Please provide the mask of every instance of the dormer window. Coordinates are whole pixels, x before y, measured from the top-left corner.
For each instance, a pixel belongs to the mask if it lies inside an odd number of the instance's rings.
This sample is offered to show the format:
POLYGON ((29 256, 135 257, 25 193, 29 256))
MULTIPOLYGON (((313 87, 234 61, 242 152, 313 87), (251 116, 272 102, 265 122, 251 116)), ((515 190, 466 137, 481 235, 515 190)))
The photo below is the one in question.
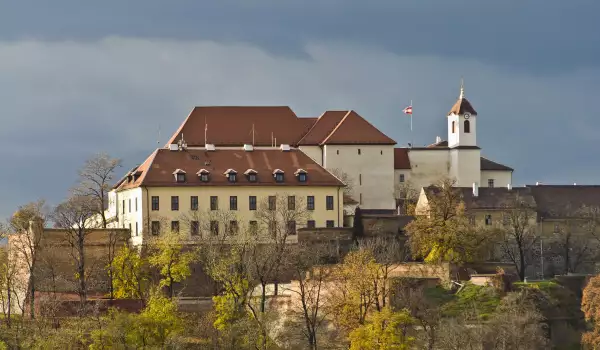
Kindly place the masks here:
POLYGON ((284 171, 280 169, 276 169, 273 173, 273 175, 277 183, 281 183, 284 182, 284 171))
POLYGON ((201 182, 208 182, 209 180, 209 176, 210 172, 209 171, 205 169, 201 169, 201 170, 197 172, 197 174, 199 177, 201 182))
POLYGON ((298 169, 295 173, 295 174, 297 177, 299 182, 306 182, 307 180, 307 174, 306 170, 302 169, 298 169))
POLYGON ((228 169, 224 174, 227 178, 230 183, 235 183, 237 180, 237 172, 233 169, 228 169))
POLYGON ((244 174, 246 175, 249 182, 257 182, 257 171, 253 169, 248 169, 244 174))
POLYGON ((186 181, 186 173, 185 171, 181 169, 178 169, 174 171, 173 174, 177 183, 182 183, 186 181))

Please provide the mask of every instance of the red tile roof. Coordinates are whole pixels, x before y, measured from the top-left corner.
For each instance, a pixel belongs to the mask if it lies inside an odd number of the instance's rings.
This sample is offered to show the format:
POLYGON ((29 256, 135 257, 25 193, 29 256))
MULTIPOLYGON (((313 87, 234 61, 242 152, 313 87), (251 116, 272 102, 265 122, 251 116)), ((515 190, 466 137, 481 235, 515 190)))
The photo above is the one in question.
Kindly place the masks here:
POLYGON ((367 144, 390 145, 396 145, 395 141, 384 134, 363 118, 354 111, 349 111, 330 134, 320 144, 367 144))
POLYGON ((514 169, 502 164, 495 162, 483 157, 481 157, 480 164, 480 169, 482 170, 503 171, 514 171, 514 169))
POLYGON ((345 186, 342 182, 302 152, 297 150, 283 151, 275 149, 247 151, 232 149, 218 149, 214 151, 197 150, 173 151, 166 149, 157 149, 142 165, 137 168, 136 172, 141 172, 141 176, 132 181, 124 180, 118 187, 119 191, 140 186, 170 186, 174 187, 183 186, 284 186, 345 186), (173 173, 177 169, 181 169, 186 172, 186 183, 176 183, 173 173), (230 168, 237 172, 237 182, 231 184, 224 174, 230 168), (201 182, 197 172, 204 168, 210 172, 209 182, 201 182), (249 182, 247 177, 243 174, 249 169, 254 169, 257 173, 257 182, 249 182), (281 169, 285 174, 283 183, 277 183, 273 175, 275 169, 281 169), (294 174, 299 169, 304 169, 307 173, 307 182, 300 182, 294 174))
POLYGON ((395 148, 394 151, 394 169, 411 169, 411 166, 407 148, 395 148))
POLYGON ((188 146, 204 146, 205 142, 219 146, 239 146, 245 144, 252 144, 254 131, 254 146, 271 146, 274 142, 278 144, 302 145, 339 144, 395 144, 395 141, 385 135, 353 111, 328 111, 318 118, 299 118, 289 107, 281 106, 255 107, 195 107, 194 109, 170 139, 168 144, 176 143, 183 136, 188 146), (207 136, 205 141, 205 127, 207 136))
POLYGON ((465 98, 459 98, 452 108, 448 114, 448 115, 455 114, 460 115, 465 113, 466 112, 470 113, 472 115, 477 115, 477 113, 474 109, 469 101, 465 98))

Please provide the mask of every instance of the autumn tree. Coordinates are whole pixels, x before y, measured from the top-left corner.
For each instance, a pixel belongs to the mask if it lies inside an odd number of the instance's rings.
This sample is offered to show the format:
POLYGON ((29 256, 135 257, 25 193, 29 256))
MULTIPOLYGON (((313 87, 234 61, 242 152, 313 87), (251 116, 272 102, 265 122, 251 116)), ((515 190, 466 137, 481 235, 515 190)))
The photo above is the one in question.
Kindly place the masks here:
POLYGON ((582 308, 586 321, 590 324, 592 329, 584 334, 582 339, 583 343, 595 349, 600 347, 600 275, 596 275, 590 279, 587 285, 583 291, 582 308))
POLYGON ((415 185, 409 180, 401 183, 397 183, 394 188, 394 197, 396 201, 396 205, 400 208, 403 215, 411 215, 413 214, 409 209, 414 206, 417 202, 420 194, 420 188, 415 187, 415 185))
POLYGON ((111 188, 115 171, 121 164, 121 159, 112 158, 108 155, 104 153, 100 153, 95 155, 87 160, 84 165, 79 171, 79 182, 75 189, 75 193, 80 196, 88 196, 93 203, 93 212, 100 216, 102 228, 107 228, 108 223, 105 213, 107 207, 108 193, 111 188))
POLYGON ((47 208, 44 200, 37 200, 39 201, 29 203, 19 207, 17 211, 10 217, 9 222, 10 231, 13 231, 13 243, 12 247, 18 255, 28 271, 27 294, 27 298, 29 301, 30 317, 35 319, 35 299, 37 279, 36 280, 37 270, 37 262, 39 254, 40 244, 43 237, 43 230, 47 217, 47 208), (37 227, 30 227, 34 225, 37 227))
POLYGON ((426 262, 436 262, 445 261, 460 262, 471 261, 479 257, 487 247, 487 243, 490 236, 486 230, 473 224, 467 214, 461 191, 453 186, 455 181, 445 179, 436 186, 432 186, 425 189, 428 201, 426 208, 417 208, 417 218, 406 226, 406 232, 409 238, 409 244, 413 255, 424 258, 426 262))
POLYGON ((535 251, 535 245, 538 241, 538 237, 536 227, 536 213, 534 205, 521 196, 516 195, 514 199, 507 204, 503 209, 503 220, 497 233, 501 249, 503 254, 515 267, 521 280, 524 280, 526 269, 531 263, 534 257, 535 251))
POLYGON ((149 281, 148 270, 148 263, 135 248, 133 249, 127 245, 123 245, 109 265, 106 267, 114 273, 112 281, 113 285, 114 297, 118 299, 125 298, 132 298, 145 299, 149 281))
POLYGON ((80 299, 82 308, 87 300, 88 282, 88 274, 86 262, 86 244, 88 236, 95 227, 93 217, 96 212, 96 204, 93 198, 89 196, 73 195, 64 202, 58 205, 54 210, 52 214, 52 218, 56 226, 64 230, 66 234, 64 239, 70 248, 69 253, 74 262, 76 270, 77 289, 80 299))
POLYGON ((159 283, 160 287, 167 287, 169 297, 173 299, 174 293, 174 283, 178 283, 183 281, 191 275, 191 271, 190 264, 196 260, 197 256, 196 252, 187 250, 184 246, 184 242, 183 235, 179 232, 169 230, 164 232, 149 243, 149 255, 148 260, 150 265, 159 269, 162 278, 159 283))
POLYGON ((377 311, 368 316, 366 323, 351 331, 349 336, 350 342, 350 350, 410 350, 414 340, 412 336, 408 335, 408 331, 412 327, 414 320, 406 310, 395 312, 388 307, 384 307, 381 311, 377 311))

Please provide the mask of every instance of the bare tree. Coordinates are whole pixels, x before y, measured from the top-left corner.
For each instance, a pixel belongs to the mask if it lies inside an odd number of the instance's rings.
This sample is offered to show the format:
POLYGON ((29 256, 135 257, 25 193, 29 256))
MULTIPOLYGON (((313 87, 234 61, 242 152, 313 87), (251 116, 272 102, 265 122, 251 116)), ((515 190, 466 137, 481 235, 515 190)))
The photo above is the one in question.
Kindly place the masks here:
POLYGON ((526 199, 517 195, 511 202, 503 208, 503 220, 498 233, 500 245, 503 254, 516 268, 521 280, 524 280, 526 269, 531 263, 534 258, 535 246, 539 238, 537 234, 535 224, 536 214, 534 205, 526 201, 526 199))
POLYGON ((347 197, 352 197, 354 188, 354 183, 352 177, 341 169, 339 168, 335 168, 331 169, 327 169, 347 186, 344 187, 344 195, 349 196, 347 197))
POLYGON ((396 204, 401 210, 404 215, 412 215, 410 208, 416 204, 420 194, 420 188, 416 188, 410 180, 405 182, 396 184, 394 187, 394 197, 396 201, 396 204))
POLYGON ((38 201, 29 203, 20 207, 11 217, 9 221, 10 230, 13 232, 13 242, 12 247, 18 255, 19 259, 25 266, 28 273, 27 298, 29 300, 30 314, 31 319, 35 318, 35 304, 37 264, 39 254, 40 244, 43 237, 43 230, 47 217, 47 210, 44 199, 38 201))
POLYGON ((92 196, 73 195, 56 207, 52 215, 53 220, 58 228, 65 230, 66 234, 65 240, 70 248, 70 254, 75 263, 76 269, 76 277, 78 284, 78 293, 80 298, 82 309, 87 299, 87 293, 88 287, 87 283, 86 246, 86 239, 95 227, 91 220, 93 216, 97 211, 96 202, 92 196))
POLYGON ((115 170, 116 168, 121 166, 121 159, 111 158, 108 154, 100 153, 87 160, 84 165, 79 171, 79 175, 80 179, 78 184, 75 189, 75 193, 80 196, 90 197, 94 205, 94 212, 100 216, 103 228, 107 228, 107 221, 105 213, 107 206, 107 197, 111 187, 115 170))

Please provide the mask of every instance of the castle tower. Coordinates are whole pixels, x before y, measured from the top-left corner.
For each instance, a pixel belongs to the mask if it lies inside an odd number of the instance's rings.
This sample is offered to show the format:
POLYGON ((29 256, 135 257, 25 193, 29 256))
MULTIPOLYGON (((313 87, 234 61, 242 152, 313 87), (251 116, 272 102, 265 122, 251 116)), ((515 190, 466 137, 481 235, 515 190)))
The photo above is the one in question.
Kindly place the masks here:
POLYGON ((481 175, 480 159, 481 155, 480 149, 477 145, 476 130, 477 132, 477 113, 465 96, 464 82, 461 81, 460 93, 457 101, 453 106, 447 116, 448 126, 448 145, 450 149, 450 176, 457 181, 457 186, 465 187, 469 187, 476 183, 479 187, 481 175))

